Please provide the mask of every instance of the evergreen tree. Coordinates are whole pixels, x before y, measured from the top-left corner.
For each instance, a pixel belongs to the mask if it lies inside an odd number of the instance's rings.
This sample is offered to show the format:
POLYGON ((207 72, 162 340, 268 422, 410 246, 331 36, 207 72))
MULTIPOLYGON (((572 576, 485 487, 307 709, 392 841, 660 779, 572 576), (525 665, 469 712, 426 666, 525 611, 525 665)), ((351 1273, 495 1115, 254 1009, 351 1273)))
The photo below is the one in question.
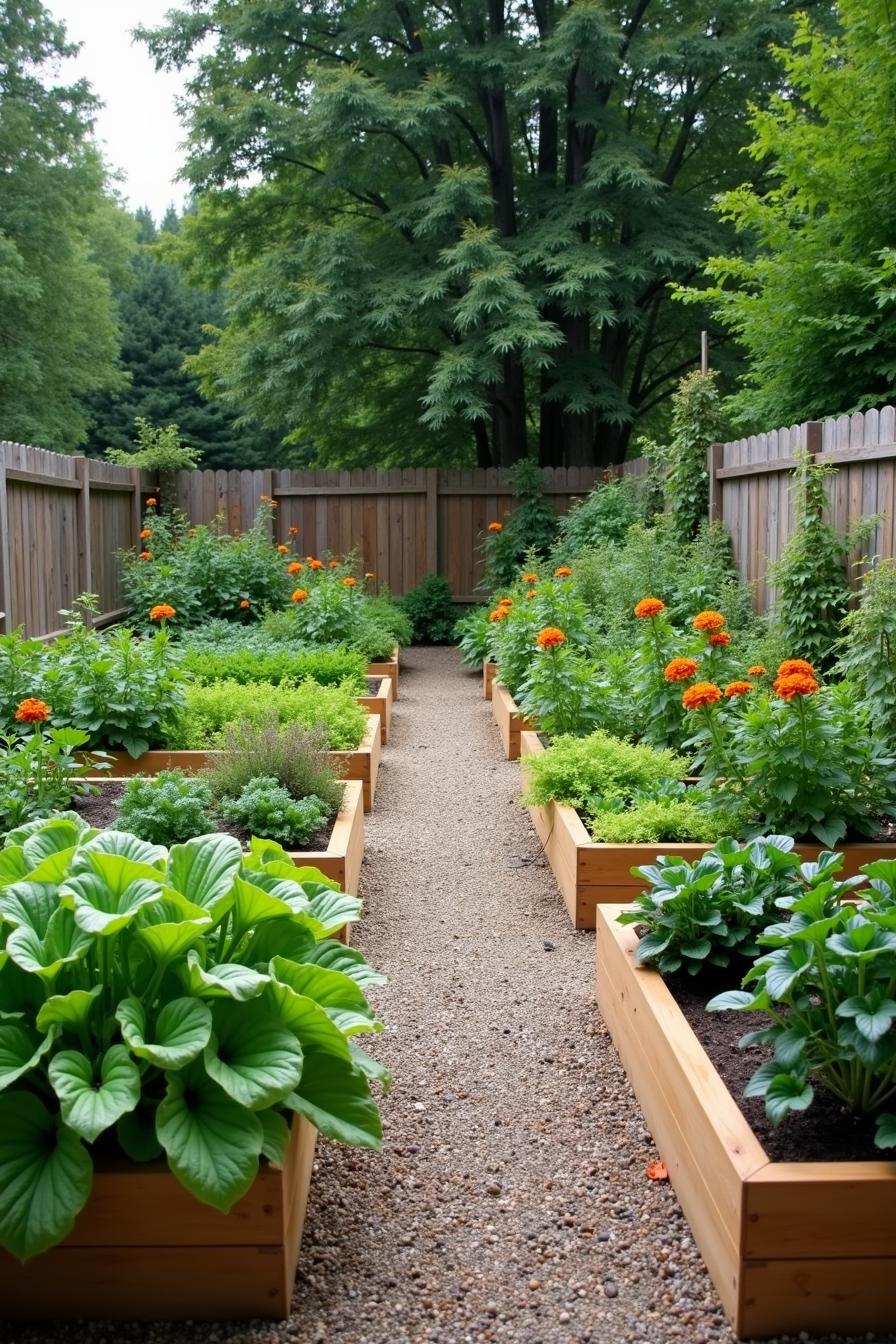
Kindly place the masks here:
POLYGON ((743 180, 744 109, 780 79, 767 45, 793 32, 784 0, 596 0, 336 0, 326 7, 294 5, 293 0, 193 0, 159 29, 143 35, 163 67, 198 62, 190 87, 190 178, 204 199, 181 233, 179 255, 202 277, 230 278, 229 324, 194 364, 203 377, 294 437, 311 433, 320 457, 343 462, 453 460, 473 444, 480 464, 511 463, 537 444, 542 463, 619 461, 633 424, 670 393, 695 356, 700 318, 668 302, 669 281, 690 279, 729 236, 707 207, 716 193, 743 180))

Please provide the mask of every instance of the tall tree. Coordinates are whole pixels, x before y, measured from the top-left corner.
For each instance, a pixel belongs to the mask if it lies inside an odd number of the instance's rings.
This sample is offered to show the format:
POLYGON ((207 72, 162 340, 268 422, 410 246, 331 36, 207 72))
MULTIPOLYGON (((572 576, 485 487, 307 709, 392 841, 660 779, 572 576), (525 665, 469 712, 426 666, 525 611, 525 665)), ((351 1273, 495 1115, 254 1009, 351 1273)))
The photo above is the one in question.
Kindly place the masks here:
POLYGON ((757 163, 770 166, 771 182, 763 192, 747 184, 723 197, 719 212, 737 228, 746 246, 738 253, 713 258, 708 268, 709 288, 693 288, 684 296, 703 305, 709 297, 717 319, 741 342, 748 356, 747 377, 730 406, 741 423, 762 428, 866 408, 892 398, 896 389, 896 95, 896 12, 890 0, 839 0, 840 33, 834 36, 802 15, 792 49, 777 50, 785 92, 753 116, 750 154, 757 163))
POLYGON ((312 432, 322 451, 345 460, 384 460, 399 442, 412 462, 459 451, 472 438, 480 464, 507 464, 536 444, 544 464, 620 461, 633 423, 669 394, 694 357, 698 319, 667 302, 669 281, 689 279, 728 235, 707 207, 715 193, 743 179, 744 108, 780 78, 766 47, 793 31, 784 0, 654 0, 336 0, 332 5, 297 5, 291 0, 192 0, 188 10, 170 13, 165 27, 143 34, 161 66, 192 62, 189 177, 206 198, 183 234, 183 257, 199 271, 233 275, 229 326, 202 359, 203 368, 275 425, 312 432), (382 388, 384 404, 363 414, 371 437, 358 448, 355 410, 376 401, 382 388))
POLYGON ((93 390, 117 385, 118 326, 112 286, 125 278, 133 240, 132 222, 108 190, 105 168, 90 136, 96 101, 85 81, 65 85, 57 79, 57 64, 75 51, 39 0, 0 0, 0 361, 0 435, 68 452, 84 441, 88 427, 82 399, 93 390))

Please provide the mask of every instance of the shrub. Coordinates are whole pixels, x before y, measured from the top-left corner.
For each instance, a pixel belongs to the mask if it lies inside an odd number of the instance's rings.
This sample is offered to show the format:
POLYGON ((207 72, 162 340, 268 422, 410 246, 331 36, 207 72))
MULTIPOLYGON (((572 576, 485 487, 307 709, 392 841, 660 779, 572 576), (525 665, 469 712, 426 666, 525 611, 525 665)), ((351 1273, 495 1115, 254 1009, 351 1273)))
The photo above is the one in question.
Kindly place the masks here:
POLYGON ((490 654, 490 635, 489 614, 490 608, 486 605, 474 607, 457 620, 454 627, 454 632, 464 663, 477 668, 490 654))
POLYGON ((866 709, 873 734, 885 744, 888 751, 896 752, 896 561, 884 561, 875 566, 865 577, 858 606, 846 616, 843 627, 845 633, 838 644, 839 656, 837 671, 854 685, 861 703, 866 709))
POLYGON ((574 502, 568 513, 560 517, 554 554, 558 564, 562 561, 572 564, 584 548, 604 545, 617 546, 623 543, 630 527, 647 516, 647 482, 642 478, 624 476, 618 479, 606 481, 597 486, 583 499, 574 502))
POLYGON ((277 841, 296 847, 304 847, 332 816, 332 809, 319 797, 311 794, 295 800, 274 776, 258 776, 248 782, 236 798, 222 798, 220 810, 222 817, 254 836, 277 841))
POLYGON ((542 471, 535 460, 526 458, 516 462, 507 472, 515 500, 513 509, 505 520, 494 519, 483 539, 484 571, 479 587, 489 591, 510 587, 527 555, 545 557, 549 552, 557 532, 558 516, 545 497, 542 471))
POLYGON ((169 845, 211 832, 216 828, 212 810, 212 792, 202 775, 189 775, 180 770, 167 770, 153 777, 134 776, 126 781, 117 812, 117 827, 153 844, 169 845))
POLYGON ((192 685, 187 688, 183 710, 167 734, 167 747, 181 750, 210 750, 221 746, 224 727, 239 722, 263 723, 272 712, 281 724, 295 723, 307 729, 319 724, 325 729, 328 748, 332 750, 354 750, 359 746, 367 725, 367 714, 357 702, 354 689, 350 684, 324 686, 309 680, 297 685, 287 682, 276 685, 263 682, 254 683, 251 694, 237 681, 224 680, 206 685, 192 685))
POLYGON ((555 740, 543 754, 524 760, 526 784, 525 805, 542 806, 552 801, 582 808, 598 798, 630 802, 637 794, 651 793, 665 785, 679 781, 686 771, 688 761, 669 750, 659 751, 645 745, 633 745, 599 729, 586 738, 562 737, 555 740))
POLYGON ((381 1145, 381 1125, 367 1078, 389 1078, 357 1045, 357 1033, 381 1029, 360 988, 369 971, 359 953, 348 959, 330 936, 359 914, 359 902, 308 876, 304 882, 278 845, 261 840, 246 857, 233 837, 209 834, 168 851, 117 831, 92 832, 77 818, 60 818, 23 827, 9 835, 0 863, 18 879, 0 894, 5 946, 4 1015, 0 1028, 6 1087, 0 1096, 0 1136, 5 1182, 0 1214, 0 1245, 23 1261, 65 1240, 91 1192, 94 1146, 137 1163, 164 1157, 176 1179, 198 1199, 226 1213, 253 1185, 261 1157, 282 1164, 293 1115, 304 1115, 325 1136, 375 1149, 381 1145), (54 882, 36 876, 48 854, 54 857, 54 882), (335 952, 342 969, 328 967, 335 952))
POLYGON ((338 809, 344 791, 327 754, 325 737, 322 728, 305 729, 296 723, 280 724, 269 710, 257 723, 243 722, 225 726, 221 735, 222 754, 215 766, 206 772, 207 781, 215 798, 238 797, 253 780, 261 776, 274 778, 296 801, 313 795, 322 800, 331 813, 338 809))
POLYGON ((412 628, 412 642, 424 644, 442 644, 450 642, 455 624, 455 616, 451 585, 446 578, 430 573, 400 600, 401 607, 410 620, 412 628))

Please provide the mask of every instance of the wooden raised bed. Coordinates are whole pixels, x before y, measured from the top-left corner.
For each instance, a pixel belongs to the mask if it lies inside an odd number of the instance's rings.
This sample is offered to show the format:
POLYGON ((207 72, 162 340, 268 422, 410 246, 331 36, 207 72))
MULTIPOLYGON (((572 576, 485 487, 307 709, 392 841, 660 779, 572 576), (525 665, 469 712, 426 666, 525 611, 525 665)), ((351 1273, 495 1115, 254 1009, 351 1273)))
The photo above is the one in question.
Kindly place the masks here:
POLYGON ((622 906, 600 906, 597 918, 597 1000, 729 1320, 740 1336, 759 1337, 804 1331, 853 1333, 896 1330, 896 1162, 771 1162, 657 971, 635 967, 633 956, 638 937, 633 928, 615 923, 622 906))
POLYGON ((290 856, 297 866, 312 866, 317 868, 328 878, 338 883, 342 891, 353 896, 358 896, 361 869, 364 853, 364 831, 362 781, 352 780, 344 783, 343 802, 335 820, 326 850, 320 851, 291 851, 290 856))
POLYGON ((197 1200, 182 1187, 163 1162, 134 1167, 125 1163, 96 1171, 90 1198, 65 1242, 22 1265, 8 1253, 0 1251, 0 1297, 4 1319, 128 1319, 211 1320, 288 1317, 307 1204, 317 1132, 302 1116, 293 1118, 291 1140, 282 1170, 263 1162, 252 1188, 226 1215, 197 1200))
MULTIPOLYGON (((107 778, 117 778, 138 775, 155 775, 164 770, 175 769, 195 771, 214 765, 221 753, 214 751, 156 749, 148 751, 135 759, 125 752, 110 752, 110 769, 103 774, 107 778)), ((377 715, 368 714, 364 737, 356 750, 336 750, 327 753, 341 778, 361 781, 364 786, 364 807, 369 812, 373 804, 381 754, 381 737, 380 720, 377 715)))
POLYGON ((499 730, 505 757, 510 760, 519 759, 521 750, 520 733, 531 730, 533 724, 518 712, 516 703, 504 684, 497 680, 493 680, 491 700, 493 715, 499 730))
POLYGON ((383 746, 388 744, 391 726, 393 699, 392 680, 384 675, 380 680, 379 688, 374 694, 358 696, 358 702, 368 713, 377 715, 380 719, 381 735, 381 742, 383 746))
POLYGON ((482 666, 483 684, 483 696, 489 702, 492 698, 492 686, 498 670, 498 664, 491 660, 485 659, 482 666))
MULTIPOLYGON (((655 863, 659 855, 679 855, 689 861, 697 860, 711 846, 694 843, 661 842, 657 844, 610 844, 593 842, 576 809, 563 804, 551 803, 544 807, 528 807, 529 813, 564 900, 573 926, 578 929, 594 929, 597 905, 631 901, 644 887, 643 881, 631 875, 631 868, 655 863)), ((882 858, 896 859, 896 843, 870 842, 843 843, 838 849, 846 856, 842 875, 855 875, 863 864, 882 858)), ((520 757, 524 760, 545 750, 540 738, 534 732, 522 732, 520 757)), ((825 846, 800 843, 795 849, 806 859, 815 859, 825 846)))
POLYGON ((394 700, 399 700, 399 674, 400 646, 396 644, 393 651, 392 658, 388 660, 370 662, 367 669, 367 675, 371 677, 389 677, 392 682, 393 696, 394 700))

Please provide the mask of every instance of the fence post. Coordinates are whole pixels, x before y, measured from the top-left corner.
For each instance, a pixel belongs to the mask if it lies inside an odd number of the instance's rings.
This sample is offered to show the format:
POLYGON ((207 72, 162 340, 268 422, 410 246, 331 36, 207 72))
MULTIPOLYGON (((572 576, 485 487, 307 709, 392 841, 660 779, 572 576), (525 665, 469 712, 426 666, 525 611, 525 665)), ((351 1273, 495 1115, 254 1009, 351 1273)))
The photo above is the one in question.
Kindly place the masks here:
POLYGON ((802 446, 809 455, 810 459, 814 461, 816 457, 822 450, 823 426, 822 421, 808 421, 801 426, 803 442, 802 446))
POLYGON ((5 445, 0 445, 0 613, 3 631, 7 632, 14 628, 13 623, 8 514, 6 469, 7 457, 5 445))
POLYGON ((714 443, 709 446, 707 454, 708 488, 708 518, 710 522, 720 521, 722 517, 721 483, 718 478, 718 473, 723 464, 724 456, 724 445, 720 443, 714 443))
POLYGON ((426 573, 438 574, 438 468, 427 468, 426 483, 426 506, 425 510, 426 526, 426 573))
MULTIPOLYGON (((90 461, 84 456, 75 456, 75 471, 79 486, 77 501, 78 578, 77 594, 93 594, 92 541, 91 522, 90 461)), ((95 623, 94 614, 87 612, 82 614, 86 624, 91 625, 95 623)))

